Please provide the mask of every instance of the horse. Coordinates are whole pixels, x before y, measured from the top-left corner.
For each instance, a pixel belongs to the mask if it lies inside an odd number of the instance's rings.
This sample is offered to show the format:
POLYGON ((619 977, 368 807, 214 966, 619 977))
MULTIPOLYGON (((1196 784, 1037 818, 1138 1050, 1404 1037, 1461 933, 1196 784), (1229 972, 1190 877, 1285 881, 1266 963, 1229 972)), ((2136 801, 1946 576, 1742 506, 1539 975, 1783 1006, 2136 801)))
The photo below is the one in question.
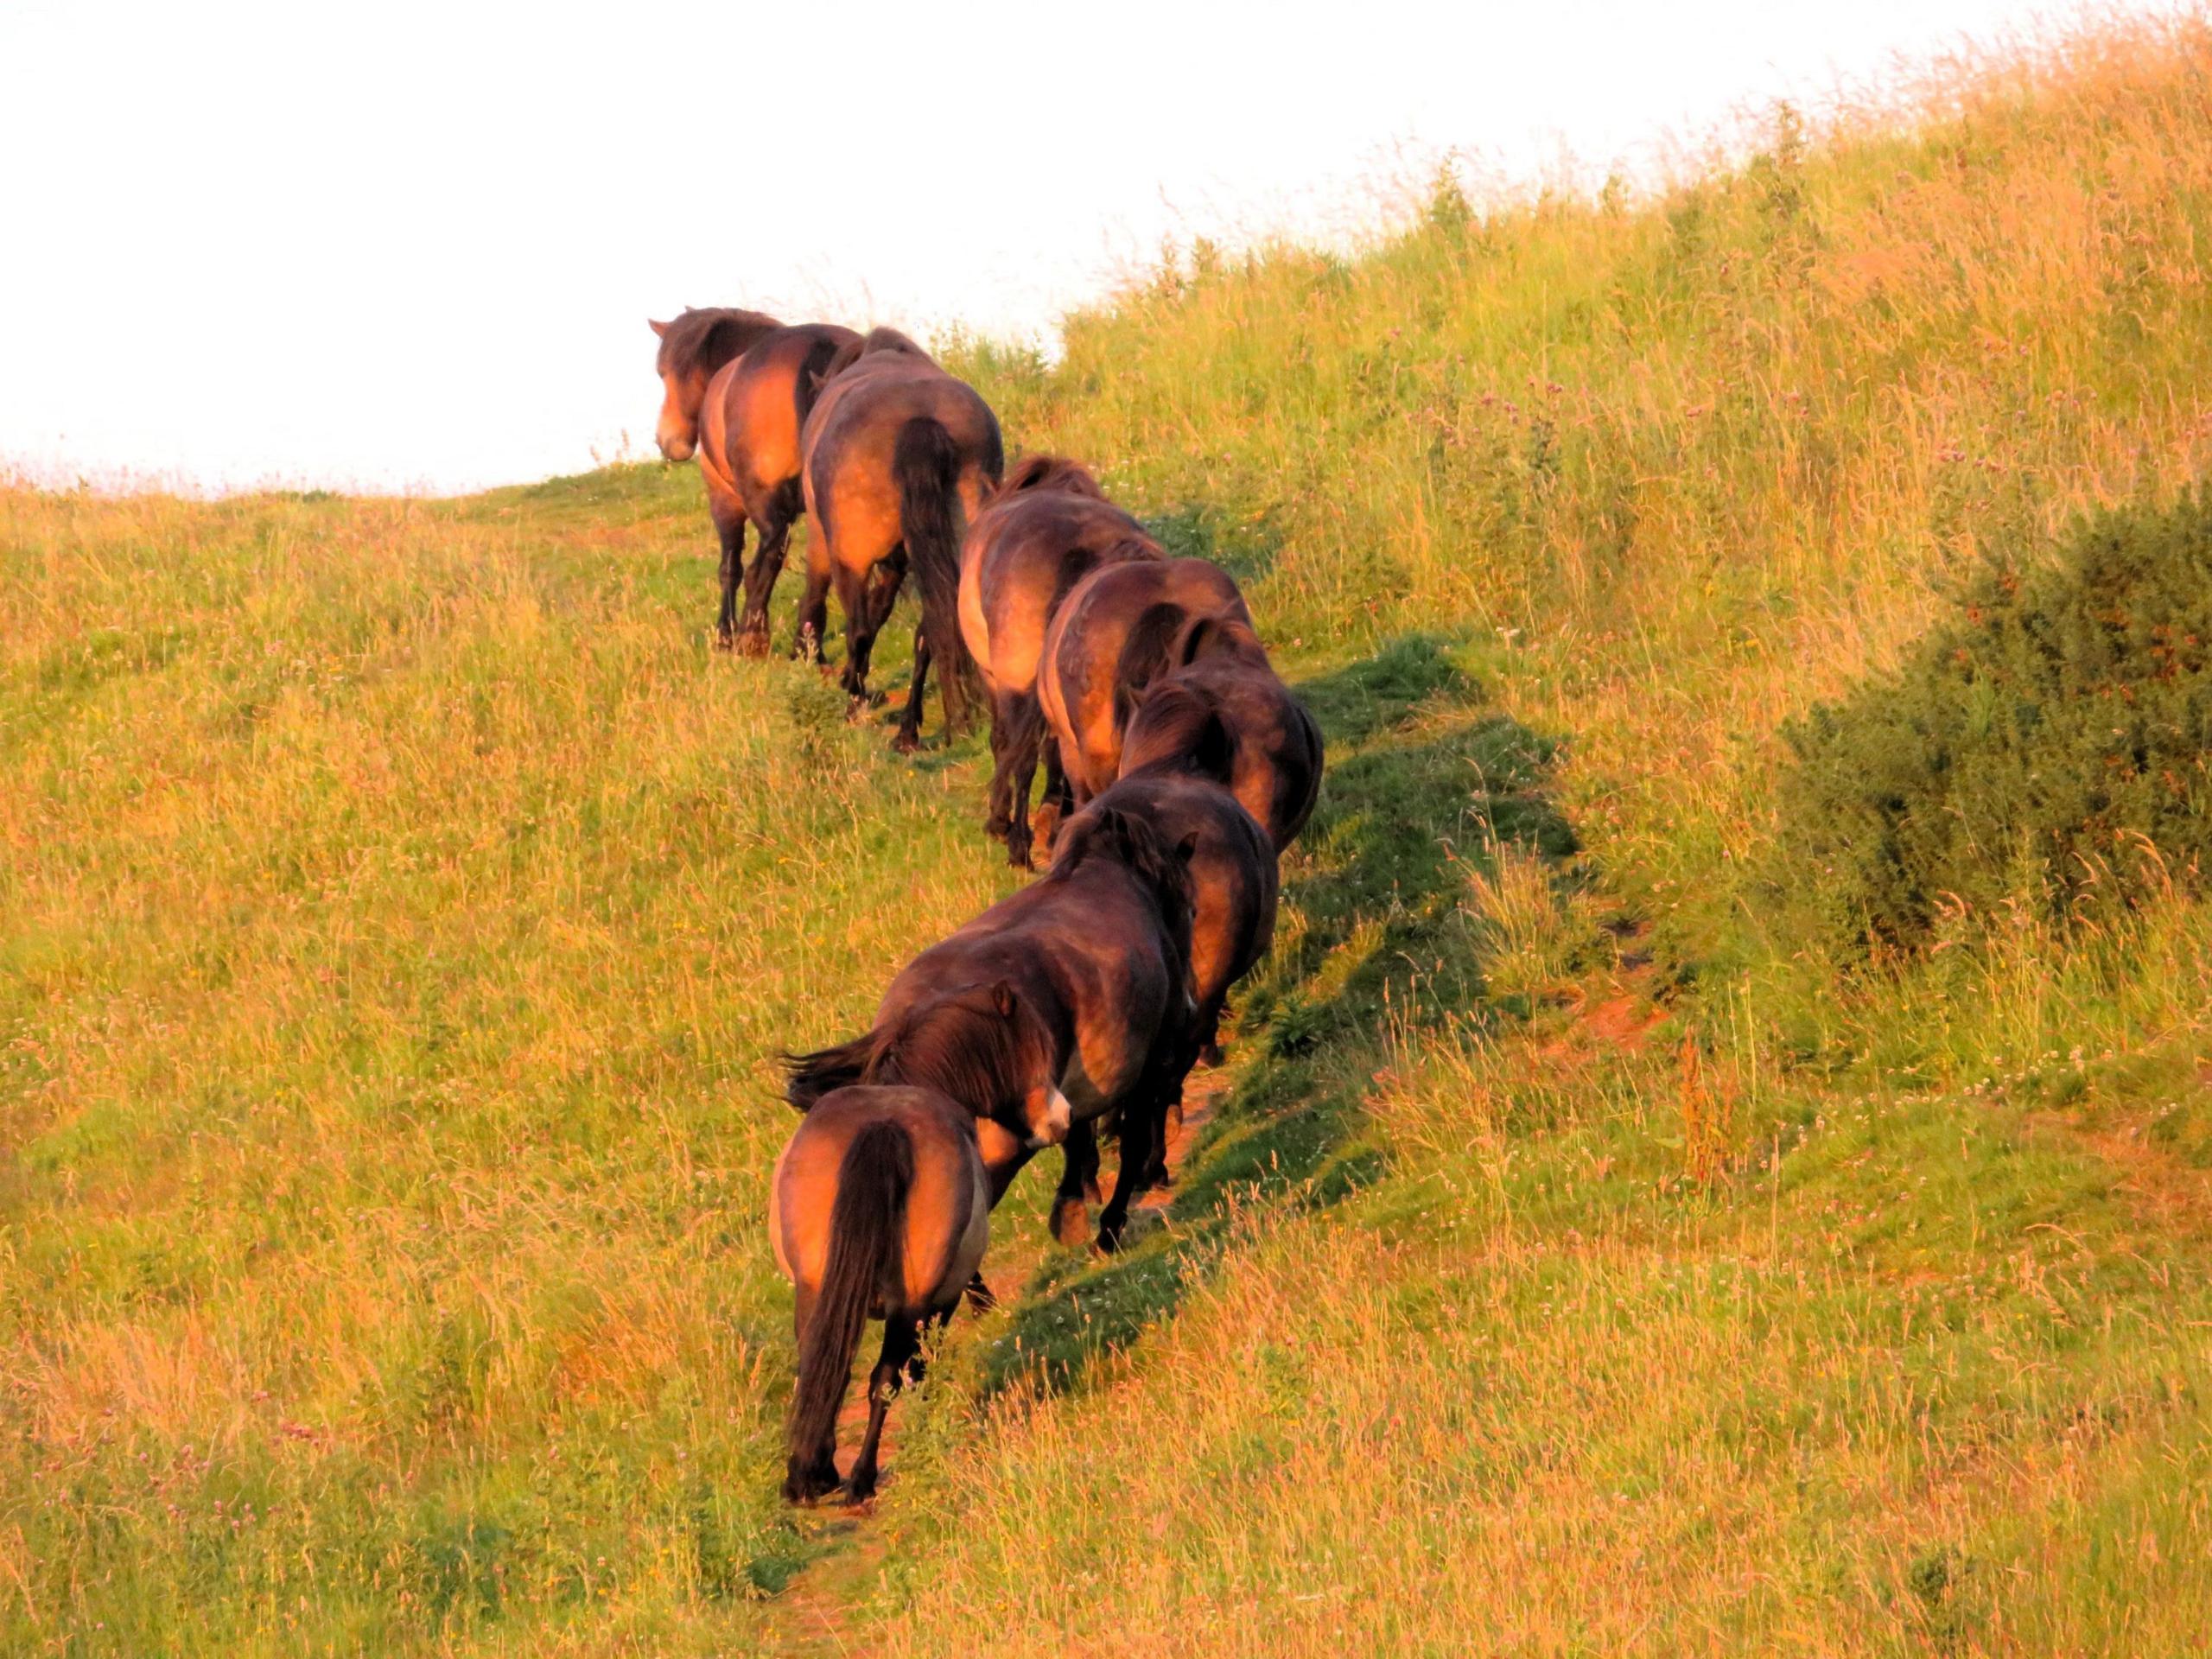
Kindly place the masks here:
POLYGON ((1218 618, 1251 626, 1251 617, 1233 580, 1216 565, 1195 557, 1103 564, 1076 584, 1055 613, 1040 647, 1036 689, 1039 709, 1058 748, 1073 806, 1080 809, 1119 776, 1122 731, 1137 695, 1168 665, 1168 653, 1179 632, 1194 617, 1218 618))
POLYGON ((894 745, 904 753, 916 747, 931 657, 943 656, 941 695, 948 730, 964 721, 969 668, 957 620, 959 546, 965 530, 1004 471, 1003 443, 996 416, 978 393, 938 365, 916 343, 894 329, 879 328, 840 349, 823 371, 822 391, 800 437, 804 505, 815 524, 801 613, 802 634, 817 651, 826 627, 826 599, 833 584, 846 620, 847 656, 842 684, 856 702, 865 698, 870 653, 911 563, 922 591, 922 621, 916 632, 912 680, 894 745))
MULTIPOLYGON (((1007 1103, 1047 1091, 1064 1106, 1069 1132, 1114 1116, 1122 1128, 1122 1160, 1114 1195, 1100 1221, 1099 1248, 1116 1249, 1185 1055, 1197 1007, 1191 991, 1192 896, 1188 865, 1197 843, 1171 842, 1144 819, 1116 809, 1092 815, 1077 833, 1065 834, 1047 873, 912 959, 887 988, 872 1029, 848 1043, 786 1058, 788 1101, 805 1111, 836 1088, 899 1079, 938 1089, 975 1113, 978 1142, 994 1206, 1038 1147, 1007 1129, 1007 1103), (995 1015, 955 1023, 937 1013, 950 1001, 967 1006, 987 987, 995 1015)), ((1072 1165, 1054 1200, 1051 1224, 1056 1236, 1072 1243, 1084 1219, 1084 1183, 1072 1165)))
POLYGON ((1210 769, 1264 830, 1275 852, 1286 851, 1309 819, 1318 798, 1325 757, 1321 734, 1312 715, 1274 674, 1255 635, 1234 620, 1197 620, 1168 647, 1170 669, 1141 692, 1122 728, 1119 772, 1124 779, 1160 767, 1182 766, 1201 748, 1214 753, 1218 734, 1226 738, 1226 763, 1210 769))
MULTIPOLYGON (((1186 1053, 1166 1068, 1175 1087, 1165 1103, 1165 1120, 1180 1124, 1182 1084, 1193 1064, 1220 1064, 1219 1025, 1230 991, 1272 947, 1279 893, 1278 856, 1264 830, 1222 785, 1232 764, 1231 739, 1217 721, 1210 734, 1202 734, 1192 750, 1159 759, 1112 785, 1070 824, 1072 834, 1091 813, 1113 810, 1140 816, 1170 839, 1193 847, 1188 866, 1192 889, 1192 987, 1196 1009, 1186 1053)), ((1078 1128, 1065 1141, 1065 1154, 1086 1192, 1096 1185, 1096 1144, 1078 1128)), ((1167 1185, 1165 1136, 1154 1135, 1144 1178, 1145 1185, 1167 1185)))
POLYGON ((766 607, 804 502, 799 485, 798 437, 817 393, 819 377, 839 350, 860 336, 830 323, 782 327, 756 313, 688 311, 673 322, 649 324, 662 339, 659 365, 666 393, 656 438, 664 456, 678 461, 696 454, 720 548, 721 594, 715 641, 719 648, 763 655, 767 648, 766 607), (750 572, 742 570, 747 522, 755 527, 757 547, 750 572), (746 595, 742 626, 737 617, 736 594, 742 573, 746 595), (733 341, 750 338, 737 355, 715 363, 733 341))
POLYGON ((1044 745, 1044 720, 1036 696, 1038 658, 1052 613, 1077 581, 1104 563, 1164 557, 1159 544, 1134 518, 1106 499, 1095 477, 1077 462, 1054 455, 1032 455, 1016 463, 969 531, 961 549, 957 609, 962 636, 990 703, 993 764, 984 831, 1005 842, 1010 864, 1029 868, 1033 843, 1028 798, 1041 747, 1047 777, 1037 823, 1046 843, 1065 802, 1056 746, 1044 745))
POLYGON ((1129 767, 1085 811, 1120 810, 1142 817, 1171 841, 1193 848, 1188 865, 1192 891, 1191 976, 1197 1015, 1192 1034, 1198 1059, 1208 1064, 1219 1063, 1218 1027, 1230 992, 1272 947, 1279 892, 1279 855, 1265 828, 1225 786, 1236 764, 1235 741, 1217 715, 1210 715, 1212 724, 1190 744, 1129 767))
POLYGON ((988 1192, 969 1111, 931 1089, 888 1084, 841 1088, 824 1096, 799 1124, 778 1161, 771 1184, 771 1234, 778 1265, 794 1285, 798 1375, 787 1422, 786 1500, 798 1503, 825 1494, 840 1485, 834 1457, 836 1423, 861 1336, 870 1316, 884 1320, 884 1344, 868 1384, 869 1422, 842 1489, 849 1501, 866 1500, 876 1488, 880 1441, 890 1401, 906 1381, 919 1379, 921 1328, 947 1319, 977 1270, 988 1242, 988 1192))

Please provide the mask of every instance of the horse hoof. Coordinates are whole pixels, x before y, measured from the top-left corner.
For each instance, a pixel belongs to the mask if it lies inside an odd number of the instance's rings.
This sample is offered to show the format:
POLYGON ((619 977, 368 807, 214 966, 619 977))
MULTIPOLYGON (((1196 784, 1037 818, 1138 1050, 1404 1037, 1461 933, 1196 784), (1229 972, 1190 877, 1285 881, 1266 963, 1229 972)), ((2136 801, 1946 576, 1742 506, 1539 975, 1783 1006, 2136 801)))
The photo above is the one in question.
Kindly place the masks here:
POLYGON ((735 637, 728 632, 718 632, 713 642, 713 649, 719 652, 728 652, 734 651, 736 647, 735 637))
POLYGON ((866 1503, 874 1497, 877 1490, 877 1478, 872 1472, 862 1478, 855 1471, 855 1477, 846 1481, 839 1490, 842 1501, 850 1505, 866 1503))
POLYGON ((904 755, 914 753, 920 748, 918 734, 901 729, 894 736, 890 746, 893 752, 904 755))
POLYGON ((1198 1065, 1210 1069, 1218 1067, 1224 1063, 1224 1055, 1218 1043, 1208 1043, 1200 1049, 1198 1058, 1198 1065))
POLYGON ((1096 1242, 1096 1248, 1100 1253, 1110 1255, 1117 1252, 1121 1243, 1125 1224, 1118 1223, 1110 1225, 1102 1222, 1096 1242))
POLYGON ((786 1502, 796 1504, 810 1503, 839 1489, 839 1482, 833 1467, 828 1470, 791 1471, 783 1484, 782 1495, 786 1502))
POLYGON ((1082 1199, 1056 1197, 1048 1217, 1048 1227, 1056 1240, 1063 1245, 1076 1247, 1084 1243, 1088 1232, 1087 1209, 1082 1199))
POLYGON ((764 659, 769 655, 770 642, 765 632, 747 632, 740 638, 735 647, 740 655, 753 659, 764 659))

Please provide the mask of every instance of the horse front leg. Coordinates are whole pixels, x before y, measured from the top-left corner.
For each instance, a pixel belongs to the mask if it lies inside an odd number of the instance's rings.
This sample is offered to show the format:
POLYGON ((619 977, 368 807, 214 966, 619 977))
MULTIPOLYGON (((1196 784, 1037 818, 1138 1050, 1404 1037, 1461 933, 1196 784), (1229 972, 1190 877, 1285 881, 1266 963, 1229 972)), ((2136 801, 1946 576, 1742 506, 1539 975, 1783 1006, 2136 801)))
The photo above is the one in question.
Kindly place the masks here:
POLYGON ((1097 1194, 1098 1154, 1094 1125, 1087 1119, 1072 1125, 1062 1144, 1065 1168, 1048 1216, 1048 1228, 1058 1241, 1069 1246, 1082 1243, 1087 1229, 1087 1200, 1095 1200, 1097 1194))
POLYGON ((1126 1227, 1128 1209, 1135 1195, 1146 1189, 1156 1148, 1164 1145, 1165 1101, 1147 1090, 1145 1096, 1122 1108, 1119 1127, 1119 1160, 1114 1194, 1102 1214, 1096 1243, 1101 1251, 1116 1251, 1126 1227))

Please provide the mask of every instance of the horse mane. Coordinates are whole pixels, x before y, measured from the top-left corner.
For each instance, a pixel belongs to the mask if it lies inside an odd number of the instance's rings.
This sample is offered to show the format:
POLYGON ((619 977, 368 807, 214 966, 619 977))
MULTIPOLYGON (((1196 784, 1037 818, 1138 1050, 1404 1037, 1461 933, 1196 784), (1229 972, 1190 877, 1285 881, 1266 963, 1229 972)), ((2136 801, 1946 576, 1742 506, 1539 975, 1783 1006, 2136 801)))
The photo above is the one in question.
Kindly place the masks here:
POLYGON ((997 501, 1020 493, 1051 491, 1103 501, 1107 496, 1093 474, 1083 464, 1071 458, 1046 454, 1030 454, 1020 458, 1007 472, 991 499, 997 501))
POLYGON ((888 352, 910 355, 926 362, 934 362, 928 353, 904 332, 887 327, 878 327, 842 346, 820 373, 818 384, 826 384, 865 356, 888 352))
POLYGON ((1157 682, 1138 702, 1124 734, 1123 777, 1146 773, 1178 773, 1205 778, 1227 789, 1232 782, 1236 756, 1236 741, 1214 701, 1179 676, 1157 682))
POLYGON ((992 1116, 1019 1100, 1035 1058, 1031 1033, 1011 986, 1002 981, 987 987, 969 986, 914 1005, 848 1043, 813 1052, 781 1058, 787 1073, 786 1100, 803 1112, 836 1089, 861 1084, 910 1085, 936 1090, 979 1116, 992 1116))
POLYGON ((1085 865, 1103 861, 1122 864, 1146 891, 1159 912, 1179 978, 1187 981, 1190 963, 1193 892, 1186 862, 1194 836, 1180 846, 1173 846, 1147 817, 1111 807, 1088 810, 1060 831, 1046 881, 1066 881, 1085 865))
POLYGON ((779 320, 759 312, 734 308, 688 308, 663 328, 656 367, 658 373, 683 375, 702 368, 712 372, 742 353, 763 335, 782 326, 779 320))

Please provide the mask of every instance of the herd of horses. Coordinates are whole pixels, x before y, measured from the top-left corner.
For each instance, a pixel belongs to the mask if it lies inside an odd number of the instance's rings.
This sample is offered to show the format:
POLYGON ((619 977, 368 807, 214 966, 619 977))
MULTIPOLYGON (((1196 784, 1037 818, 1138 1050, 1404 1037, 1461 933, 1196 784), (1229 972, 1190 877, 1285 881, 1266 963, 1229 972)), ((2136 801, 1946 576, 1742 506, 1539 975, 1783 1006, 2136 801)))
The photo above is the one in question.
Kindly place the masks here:
POLYGON ((1236 582, 1207 560, 1172 556, 1074 461, 1035 455, 1007 467, 998 420, 982 397, 896 330, 783 324, 756 312, 713 308, 654 324, 664 396, 656 440, 669 460, 698 459, 721 546, 719 644, 757 654, 769 649, 767 607, 798 517, 813 524, 794 653, 820 662, 832 591, 845 619, 844 690, 866 707, 870 653, 911 569, 921 594, 912 678, 895 747, 914 747, 933 664, 948 733, 961 727, 978 692, 988 702, 993 761, 985 829, 1025 870, 1043 853, 1044 874, 918 956, 892 980, 869 1029, 847 1043, 786 1058, 788 1101, 804 1114, 772 1178, 770 1230, 778 1262, 793 1283, 798 1359, 784 1492, 791 1501, 873 1493, 887 1404, 919 1368, 921 1332, 969 1300, 990 1304, 981 1271, 991 1211, 1035 1153, 1058 1143, 1065 1161, 1048 1224, 1063 1242, 1077 1243, 1098 1198, 1099 1135, 1116 1136, 1120 1166, 1096 1228, 1100 1249, 1117 1248, 1136 1195, 1166 1180, 1166 1137, 1193 1066, 1219 1059, 1218 1027, 1229 992, 1271 946, 1281 855, 1313 810, 1324 757, 1319 728, 1274 671, 1236 582), (834 1460, 836 1426, 861 1338, 871 1317, 886 1325, 862 1444, 842 1482, 834 1460))

